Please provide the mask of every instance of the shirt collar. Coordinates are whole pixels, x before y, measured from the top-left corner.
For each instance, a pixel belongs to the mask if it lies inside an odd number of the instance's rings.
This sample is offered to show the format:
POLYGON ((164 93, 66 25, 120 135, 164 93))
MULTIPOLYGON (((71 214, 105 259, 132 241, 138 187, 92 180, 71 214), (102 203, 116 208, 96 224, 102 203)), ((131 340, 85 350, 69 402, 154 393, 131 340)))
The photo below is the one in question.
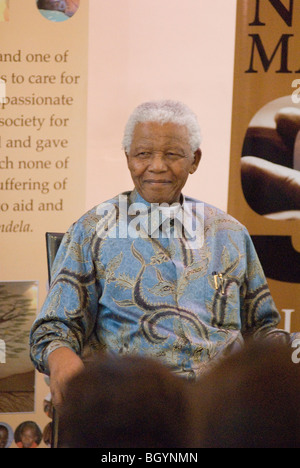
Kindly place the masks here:
POLYGON ((195 222, 194 222, 196 215, 198 220, 201 218, 199 225, 203 225, 203 213, 199 214, 199 210, 196 211, 197 215, 193 212, 195 201, 188 201, 186 197, 182 194, 181 197, 181 215, 178 211, 178 209, 164 210, 159 209, 159 205, 154 203, 147 202, 139 193, 135 188, 129 195, 128 199, 129 203, 128 208, 128 217, 133 218, 138 215, 142 221, 150 218, 150 237, 156 235, 159 229, 164 229, 164 226, 167 226, 167 234, 170 227, 177 226, 178 230, 182 232, 192 239, 195 235, 195 222))

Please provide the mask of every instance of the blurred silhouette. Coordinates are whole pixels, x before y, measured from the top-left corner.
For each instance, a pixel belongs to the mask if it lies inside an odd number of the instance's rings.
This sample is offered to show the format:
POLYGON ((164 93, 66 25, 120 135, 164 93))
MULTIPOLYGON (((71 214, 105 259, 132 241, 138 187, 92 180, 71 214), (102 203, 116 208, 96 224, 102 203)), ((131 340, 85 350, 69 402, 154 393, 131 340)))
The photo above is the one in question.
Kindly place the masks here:
POLYGON ((99 356, 87 363, 84 371, 70 382, 65 403, 60 414, 60 446, 68 448, 300 448, 300 366, 292 362, 293 350, 289 344, 258 342, 245 345, 244 349, 222 360, 195 383, 174 375, 160 363, 144 357, 109 357, 99 356))
POLYGON ((85 371, 70 381, 65 401, 60 413, 59 438, 59 446, 67 448, 160 448, 193 447, 193 432, 190 422, 192 418, 192 409, 188 391, 191 385, 185 380, 174 375, 165 367, 152 359, 134 356, 129 357, 105 357, 98 355, 85 365, 85 371))
POLYGON ((198 435, 202 447, 207 448, 300 448, 300 366, 292 362, 292 354, 294 350, 288 345, 279 344, 253 343, 242 351, 230 357, 223 362, 197 384, 198 411, 198 435))

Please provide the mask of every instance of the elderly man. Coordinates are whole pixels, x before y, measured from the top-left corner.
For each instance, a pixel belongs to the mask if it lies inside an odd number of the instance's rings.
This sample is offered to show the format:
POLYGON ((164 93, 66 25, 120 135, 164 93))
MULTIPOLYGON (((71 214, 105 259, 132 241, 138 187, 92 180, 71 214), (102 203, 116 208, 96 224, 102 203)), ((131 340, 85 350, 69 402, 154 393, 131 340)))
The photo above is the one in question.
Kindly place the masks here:
POLYGON ((196 116, 183 104, 171 101, 144 103, 133 112, 126 126, 123 144, 129 168, 135 188, 91 210, 70 228, 65 236, 54 265, 53 280, 49 294, 31 333, 31 356, 36 366, 41 372, 50 374, 51 389, 55 404, 62 403, 66 384, 71 377, 82 369, 86 349, 101 349, 118 354, 139 354, 161 359, 176 374, 194 380, 227 353, 240 347, 247 337, 286 336, 276 328, 280 320, 263 272, 247 230, 237 221, 218 209, 183 195, 182 190, 190 174, 196 173, 201 157, 201 136, 196 116))

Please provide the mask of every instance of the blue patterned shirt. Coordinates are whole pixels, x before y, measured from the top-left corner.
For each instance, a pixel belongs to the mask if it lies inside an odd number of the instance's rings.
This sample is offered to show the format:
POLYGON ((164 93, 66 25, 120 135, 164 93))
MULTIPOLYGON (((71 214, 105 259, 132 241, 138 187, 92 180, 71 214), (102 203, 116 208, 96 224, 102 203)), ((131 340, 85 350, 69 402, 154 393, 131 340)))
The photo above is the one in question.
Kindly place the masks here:
POLYGON ((266 336, 283 333, 276 329, 280 317, 272 298, 260 263, 248 232, 238 221, 216 208, 187 197, 184 200, 193 216, 198 218, 201 234, 198 247, 188 248, 188 236, 175 236, 175 223, 170 222, 167 236, 159 223, 151 227, 151 233, 145 228, 151 206, 135 191, 122 194, 121 199, 126 201, 129 215, 125 219, 121 212, 119 196, 91 210, 70 228, 64 238, 56 258, 52 273, 52 284, 45 303, 31 330, 31 357, 37 369, 48 374, 48 355, 58 347, 67 346, 83 357, 90 350, 100 349, 119 354, 135 353, 161 359, 174 372, 189 378, 198 377, 211 365, 223 356, 242 345, 247 336, 266 336), (129 235, 130 227, 140 221, 140 235, 129 235), (148 209, 139 211, 140 218, 132 207, 136 202, 148 209), (195 210, 196 203, 203 207, 198 214, 195 210))

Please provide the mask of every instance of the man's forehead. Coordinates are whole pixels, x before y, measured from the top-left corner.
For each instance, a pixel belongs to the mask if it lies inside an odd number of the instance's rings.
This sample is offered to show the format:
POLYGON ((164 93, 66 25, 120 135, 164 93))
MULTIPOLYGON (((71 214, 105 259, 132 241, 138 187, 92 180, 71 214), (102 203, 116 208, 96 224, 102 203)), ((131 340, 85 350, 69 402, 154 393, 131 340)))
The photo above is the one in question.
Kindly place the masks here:
POLYGON ((133 136, 134 141, 139 142, 150 143, 154 141, 160 141, 166 143, 170 142, 175 143, 185 143, 188 139, 188 131, 186 127, 177 124, 171 123, 160 124, 156 122, 147 122, 143 123, 138 123, 135 128, 133 136))

